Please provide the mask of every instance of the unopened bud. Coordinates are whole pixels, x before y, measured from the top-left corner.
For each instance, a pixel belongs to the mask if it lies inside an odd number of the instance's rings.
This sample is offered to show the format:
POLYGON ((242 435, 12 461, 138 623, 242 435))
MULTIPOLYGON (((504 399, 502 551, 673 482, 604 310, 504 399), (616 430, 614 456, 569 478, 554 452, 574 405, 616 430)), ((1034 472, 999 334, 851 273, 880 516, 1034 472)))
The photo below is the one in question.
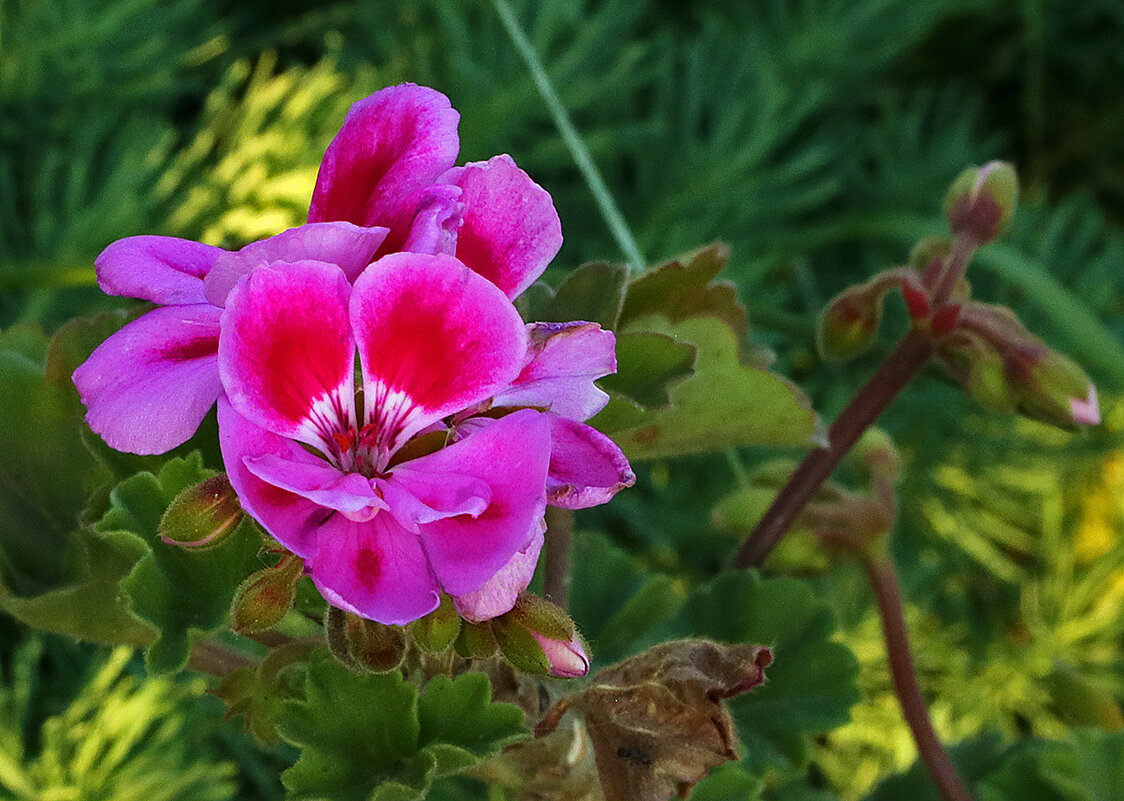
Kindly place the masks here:
POLYGON ((834 298, 820 316, 817 326, 817 346, 822 357, 829 361, 846 361, 859 355, 869 347, 875 337, 882 318, 885 290, 880 288, 874 289, 865 284, 847 290, 834 298))
POLYGON ((499 646, 505 658, 515 667, 529 673, 567 678, 585 675, 589 669, 589 657, 572 621, 561 608, 546 600, 529 593, 523 593, 511 611, 496 620, 495 631, 499 646))
POLYGON ((326 635, 330 650, 337 660, 352 670, 359 672, 387 672, 395 669, 402 663, 406 649, 405 631, 403 627, 387 625, 363 618, 330 605, 325 620, 326 635))
POLYGON ((270 628, 278 623, 294 605, 298 583, 303 574, 303 563, 297 556, 285 555, 275 566, 256 572, 243 582, 232 600, 230 617, 232 630, 243 634, 256 633, 270 628))
POLYGON ((449 595, 442 594, 439 608, 411 624, 410 629, 414 639, 423 650, 432 653, 444 651, 457 639, 461 628, 461 619, 449 595))
POLYGON ((158 535, 165 543, 191 548, 201 548, 215 544, 223 537, 234 529, 243 518, 243 513, 237 497, 225 474, 219 474, 185 489, 179 493, 165 511, 158 525, 158 535))
POLYGON ((373 672, 386 672, 396 669, 403 661, 406 650, 405 628, 398 626, 388 625, 347 613, 345 631, 349 655, 361 667, 373 672))
POLYGON ((1098 425, 1101 419, 1096 388, 1082 368, 1064 356, 1049 349, 1030 369, 1030 380, 1024 386, 1018 386, 1018 407, 1025 415, 1062 427, 1077 425, 1098 425))
POLYGON ((956 234, 967 234, 979 244, 985 244, 994 240, 1012 217, 1017 206, 1018 190, 1018 180, 1014 168, 1005 162, 993 161, 981 167, 974 167, 964 170, 951 185, 945 200, 945 213, 952 231, 956 234))

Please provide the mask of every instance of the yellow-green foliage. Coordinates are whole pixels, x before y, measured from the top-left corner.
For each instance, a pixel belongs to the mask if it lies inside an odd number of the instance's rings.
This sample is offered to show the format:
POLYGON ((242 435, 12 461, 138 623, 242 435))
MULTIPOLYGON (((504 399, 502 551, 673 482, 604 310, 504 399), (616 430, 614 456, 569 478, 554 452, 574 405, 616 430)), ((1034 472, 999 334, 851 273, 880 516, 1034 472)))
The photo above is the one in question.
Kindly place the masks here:
POLYGON ((152 677, 142 680, 127 671, 134 651, 121 646, 95 663, 96 668, 64 710, 45 719, 39 732, 27 732, 37 675, 41 670, 42 640, 32 636, 14 652, 11 684, 0 683, 0 799, 7 801, 219 801, 235 798, 235 765, 215 760, 199 747, 199 740, 185 702, 205 689, 202 677, 186 682, 152 677))

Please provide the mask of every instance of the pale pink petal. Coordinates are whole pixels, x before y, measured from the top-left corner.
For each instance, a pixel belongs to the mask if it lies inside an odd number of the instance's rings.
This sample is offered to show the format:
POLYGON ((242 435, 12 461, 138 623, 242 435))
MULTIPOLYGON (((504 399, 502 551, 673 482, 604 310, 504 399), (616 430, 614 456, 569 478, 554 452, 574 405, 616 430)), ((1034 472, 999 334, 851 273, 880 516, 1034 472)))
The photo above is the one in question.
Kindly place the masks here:
POLYGON ((594 380, 616 372, 615 335, 594 323, 571 322, 567 323, 534 323, 527 325, 531 345, 525 366, 512 385, 495 396, 493 406, 531 406, 545 409, 568 418, 583 421, 590 418, 604 407, 609 396, 593 384, 594 380))
POLYGON ((487 508, 491 497, 491 489, 487 482, 473 476, 442 472, 437 474, 410 468, 410 462, 394 467, 391 479, 376 479, 376 483, 387 503, 390 512, 403 527, 415 533, 419 531, 419 525, 459 515, 479 515, 487 508))
POLYGON ((454 604, 459 616, 471 622, 482 622, 506 613, 513 608, 519 595, 528 587, 533 577, 541 550, 544 544, 545 521, 540 520, 535 525, 535 532, 530 541, 519 551, 490 579, 477 591, 453 597, 454 604))
POLYGON ((459 187, 448 184, 437 184, 427 188, 416 213, 408 236, 401 250, 420 253, 454 255, 457 242, 457 233, 462 221, 463 204, 459 201, 462 191, 459 187))
POLYGON ((88 410, 86 418, 91 428, 116 450, 146 454, 162 453, 188 440, 222 391, 216 357, 219 334, 219 310, 207 304, 156 308, 108 337, 74 373, 72 378, 88 410))
POLYGON ((587 674, 590 666, 589 658, 579 637, 575 636, 568 641, 550 639, 536 632, 530 632, 542 648, 550 665, 549 674, 556 677, 565 678, 577 678, 587 674))
POLYGON ((162 236, 145 235, 131 237, 116 241, 104 249, 95 261, 98 283, 106 294, 146 299, 162 305, 185 305, 205 302, 203 280, 217 260, 225 252, 219 248, 188 240, 162 236))
POLYGON ((551 443, 550 467, 547 481, 548 501, 551 505, 572 509, 586 508, 607 502, 620 490, 632 485, 635 481, 635 476, 621 450, 610 438, 588 425, 555 415, 546 415, 550 419, 551 443))
POLYGON ((217 306, 223 306, 230 291, 244 275, 259 267, 278 262, 294 262, 310 260, 336 264, 352 282, 373 259, 376 252, 386 237, 388 229, 380 227, 360 227, 348 222, 328 222, 302 225, 266 239, 251 243, 236 252, 223 251, 204 281, 204 292, 207 300, 217 306))
POLYGON ((1074 398, 1070 399, 1071 414, 1074 422, 1083 425, 1098 425, 1101 421, 1101 417, 1096 387, 1091 382, 1085 399, 1074 398))
POLYGON ((422 617, 439 605, 438 585, 429 568, 417 536, 406 531, 390 515, 380 514, 366 522, 354 522, 341 515, 332 516, 320 529, 317 552, 307 566, 314 583, 330 604, 360 616, 390 625, 401 625, 422 617))
POLYGON ((545 508, 545 482, 550 450, 550 427, 544 415, 528 409, 503 417, 483 430, 432 454, 404 463, 413 473, 424 472, 433 475, 469 475, 487 482, 492 491, 487 508, 475 516, 463 515, 425 524, 420 527, 422 541, 431 564, 444 589, 454 596, 476 591, 528 543, 545 508))
POLYGON ((456 129, 460 117, 444 95, 434 90, 412 84, 403 84, 381 90, 352 106, 342 128, 328 148, 321 165, 309 212, 309 222, 348 221, 362 226, 379 225, 391 229, 382 252, 397 252, 405 240, 414 214, 425 190, 455 162, 459 144, 456 129))
POLYGON ((289 264, 281 263, 249 273, 230 294, 222 318, 223 333, 219 345, 219 367, 226 393, 235 409, 259 426, 280 435, 292 437, 331 453, 334 433, 351 426, 354 416, 354 348, 348 316, 349 283, 339 267, 311 260, 289 264))
POLYGON ((271 455, 291 461, 312 464, 320 461, 294 441, 274 434, 257 426, 236 412, 224 396, 218 402, 219 441, 226 472, 244 510, 262 525, 270 535, 297 556, 308 558, 316 552, 317 533, 321 524, 336 513, 295 493, 280 488, 261 480, 246 467, 246 460, 271 455))
POLYGON ((370 266, 356 281, 351 300, 351 319, 362 367, 367 411, 364 420, 376 424, 380 447, 392 453, 406 438, 438 419, 487 398, 512 381, 521 369, 527 345, 525 327, 513 305, 498 289, 450 256, 399 253, 386 256, 370 266))
POLYGON ((262 480, 274 486, 297 494, 320 505, 342 513, 353 520, 368 520, 378 512, 389 508, 387 502, 375 492, 370 480, 358 473, 345 473, 323 460, 308 461, 303 459, 295 461, 272 454, 265 454, 260 456, 246 456, 243 461, 249 471, 262 480))
POLYGON ((561 247, 562 237, 560 222, 549 193, 537 184, 506 155, 498 155, 486 162, 471 163, 461 168, 455 168, 441 178, 442 182, 460 186, 463 191, 459 201, 464 204, 463 223, 458 232, 456 257, 501 288, 511 298, 518 296, 539 277, 561 247))

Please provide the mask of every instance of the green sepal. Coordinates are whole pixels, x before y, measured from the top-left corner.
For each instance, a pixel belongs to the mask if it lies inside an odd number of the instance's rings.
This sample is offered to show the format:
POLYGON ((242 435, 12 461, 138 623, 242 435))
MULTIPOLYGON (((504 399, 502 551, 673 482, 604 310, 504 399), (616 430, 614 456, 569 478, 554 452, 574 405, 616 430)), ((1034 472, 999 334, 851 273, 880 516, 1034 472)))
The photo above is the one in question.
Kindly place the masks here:
POLYGON ((452 598, 442 592, 440 606, 429 614, 410 624, 410 631, 415 641, 422 650, 431 653, 439 653, 451 646, 458 637, 461 627, 461 619, 455 608, 452 598))
POLYGON ((490 621, 474 624, 464 620, 454 644, 454 648, 457 654, 466 658, 486 658, 492 656, 499 647, 490 621))
POLYGON ((547 675, 552 667, 543 648, 526 627, 516 620, 509 618, 505 615, 493 620, 493 631, 503 657, 516 669, 536 675, 547 675))

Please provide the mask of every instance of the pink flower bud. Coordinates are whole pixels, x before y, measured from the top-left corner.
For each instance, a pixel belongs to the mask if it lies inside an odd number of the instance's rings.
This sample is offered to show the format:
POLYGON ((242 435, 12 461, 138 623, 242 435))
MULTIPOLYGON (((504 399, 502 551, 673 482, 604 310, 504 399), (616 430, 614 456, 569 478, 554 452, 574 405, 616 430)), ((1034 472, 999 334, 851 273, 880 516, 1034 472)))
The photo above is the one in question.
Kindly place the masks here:
POLYGON ((995 239, 1013 215, 1017 205, 1018 189, 1018 178, 1012 166, 1004 162, 992 161, 981 167, 968 168, 961 173, 951 186, 945 200, 945 211, 951 230, 956 234, 970 235, 978 244, 985 244, 995 239))
POLYGON ((550 665, 549 675, 561 678, 574 678, 583 676, 588 673, 590 665, 589 658, 580 640, 576 634, 568 641, 557 640, 548 638, 532 630, 531 635, 539 643, 550 665))

